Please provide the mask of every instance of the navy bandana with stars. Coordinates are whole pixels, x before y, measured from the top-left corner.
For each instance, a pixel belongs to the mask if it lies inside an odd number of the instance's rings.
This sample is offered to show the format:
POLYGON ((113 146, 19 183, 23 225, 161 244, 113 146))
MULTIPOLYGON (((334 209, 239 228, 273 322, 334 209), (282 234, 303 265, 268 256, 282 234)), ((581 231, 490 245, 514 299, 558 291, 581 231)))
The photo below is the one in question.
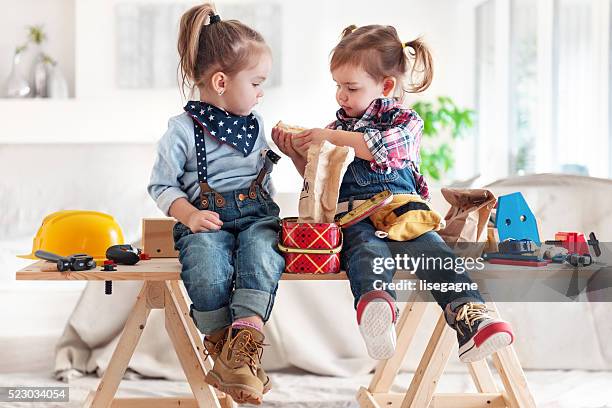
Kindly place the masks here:
POLYGON ((257 119, 252 113, 246 116, 240 116, 231 114, 213 105, 200 101, 189 101, 184 109, 201 127, 205 133, 214 138, 218 141, 226 144, 235 149, 246 157, 250 154, 255 144, 259 131, 259 125, 257 119))

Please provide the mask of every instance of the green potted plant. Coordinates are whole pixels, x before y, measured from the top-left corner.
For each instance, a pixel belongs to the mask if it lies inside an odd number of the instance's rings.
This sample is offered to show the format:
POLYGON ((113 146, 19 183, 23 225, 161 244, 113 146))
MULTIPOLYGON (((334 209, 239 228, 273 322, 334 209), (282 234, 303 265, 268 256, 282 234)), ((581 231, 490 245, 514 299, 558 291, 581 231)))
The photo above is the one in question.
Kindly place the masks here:
POLYGON ((420 170, 424 175, 437 181, 441 180, 442 176, 454 166, 454 155, 449 142, 445 141, 437 143, 433 146, 425 141, 439 138, 443 133, 448 132, 452 141, 462 137, 468 129, 473 128, 475 112, 470 109, 459 108, 451 98, 444 96, 440 96, 433 102, 422 101, 415 103, 412 107, 421 117, 424 121, 423 138, 423 144, 421 148, 421 159, 420 170))

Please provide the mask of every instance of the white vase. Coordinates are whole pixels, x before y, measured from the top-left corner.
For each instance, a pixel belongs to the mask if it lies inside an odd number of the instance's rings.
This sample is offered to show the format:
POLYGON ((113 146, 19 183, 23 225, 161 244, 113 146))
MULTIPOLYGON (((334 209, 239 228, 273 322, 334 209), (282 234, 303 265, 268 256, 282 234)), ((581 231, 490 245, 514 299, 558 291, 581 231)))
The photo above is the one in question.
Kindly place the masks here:
POLYGON ((5 89, 5 96, 13 98, 22 98, 27 97, 30 93, 30 87, 28 82, 23 78, 19 72, 18 66, 20 61, 20 54, 15 54, 11 71, 7 79, 5 89))
POLYGON ((62 72, 57 64, 48 66, 47 87, 46 91, 49 98, 60 99, 66 99, 69 95, 67 82, 62 72))

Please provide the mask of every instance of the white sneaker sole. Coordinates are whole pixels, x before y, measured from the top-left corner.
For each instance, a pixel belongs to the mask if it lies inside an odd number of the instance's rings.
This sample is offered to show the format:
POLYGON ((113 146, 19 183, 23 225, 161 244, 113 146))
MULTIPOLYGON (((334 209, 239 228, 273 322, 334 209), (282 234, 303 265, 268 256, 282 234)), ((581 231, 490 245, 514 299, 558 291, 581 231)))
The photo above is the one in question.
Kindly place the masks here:
POLYGON ((464 345, 459 350, 459 357, 461 362, 467 363, 479 361, 484 359, 490 355, 512 344, 513 338, 511 334, 505 331, 500 331, 487 337, 478 347, 473 339, 464 345))
POLYGON ((372 301, 366 305, 361 316, 359 327, 360 332, 364 340, 369 356, 374 359, 379 360, 389 359, 394 355, 396 346, 396 336, 395 325, 393 321, 393 312, 391 307, 387 301, 372 301))

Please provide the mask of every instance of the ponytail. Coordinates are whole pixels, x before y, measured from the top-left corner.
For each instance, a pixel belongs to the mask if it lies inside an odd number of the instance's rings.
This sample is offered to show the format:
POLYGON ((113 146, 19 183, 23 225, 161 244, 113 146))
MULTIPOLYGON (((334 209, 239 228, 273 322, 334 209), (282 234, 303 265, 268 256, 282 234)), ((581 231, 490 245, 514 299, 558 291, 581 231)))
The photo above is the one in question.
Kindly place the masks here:
POLYGON ((410 82, 410 88, 406 92, 417 93, 425 91, 431 84, 433 79, 433 58, 428 48, 420 37, 414 40, 407 42, 402 45, 404 49, 406 58, 413 59, 409 76, 410 82), (415 73, 420 74, 421 80, 418 84, 413 81, 415 73))
POLYGON ((350 34, 355 30, 357 29, 357 26, 353 24, 352 24, 343 29, 343 30, 341 34, 341 38, 343 38, 350 34))
POLYGON ((198 85, 198 57, 201 31, 207 22, 210 26, 210 17, 216 14, 214 6, 209 3, 193 7, 183 14, 181 18, 179 28, 178 51, 180 58, 179 67, 181 71, 181 88, 184 94, 185 87, 191 88, 198 85))

